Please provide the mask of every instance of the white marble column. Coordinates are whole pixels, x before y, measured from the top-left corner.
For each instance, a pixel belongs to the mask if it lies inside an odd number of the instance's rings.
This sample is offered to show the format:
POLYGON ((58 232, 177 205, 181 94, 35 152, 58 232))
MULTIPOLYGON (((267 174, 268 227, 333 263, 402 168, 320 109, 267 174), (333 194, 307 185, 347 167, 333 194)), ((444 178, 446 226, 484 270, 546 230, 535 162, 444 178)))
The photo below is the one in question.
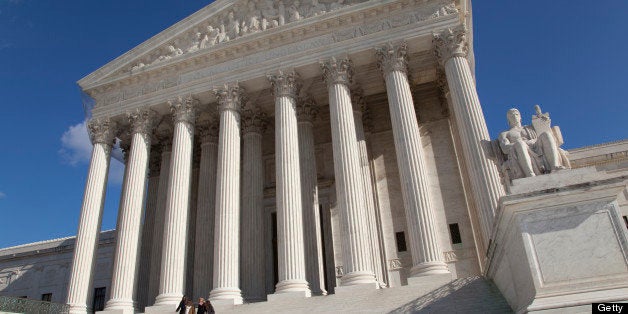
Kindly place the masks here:
POLYGON ((197 103, 192 97, 179 98, 169 101, 170 108, 173 114, 174 129, 167 198, 164 223, 163 246, 160 277, 159 294, 156 299, 155 306, 160 307, 177 306, 183 296, 185 289, 188 219, 190 200, 195 114, 197 103))
POLYGON ((376 55, 386 83, 387 93, 398 165, 400 174, 407 225, 413 264, 411 270, 411 276, 421 276, 439 274, 448 274, 449 270, 443 260, 443 255, 436 230, 436 221, 429 189, 429 178, 415 110, 407 75, 406 42, 394 45, 390 44, 376 50, 376 55))
POLYGON ((279 281, 276 287, 275 294, 291 293, 296 296, 309 297, 311 293, 306 279, 305 262, 305 251, 303 239, 303 219, 300 176, 298 132, 296 109, 296 99, 299 87, 298 75, 293 72, 286 73, 280 72, 276 75, 268 75, 275 98, 275 140, 276 184, 278 244, 278 263, 279 281))
POLYGON ((171 157, 172 139, 172 126, 166 123, 163 128, 156 132, 159 142, 161 150, 161 156, 157 202, 155 214, 155 225, 152 244, 151 245, 151 258, 147 304, 153 304, 159 292, 159 286, 161 274, 161 263, 163 244, 163 236, 166 205, 170 171, 169 170, 171 157))
POLYGON ((365 199, 366 222, 369 233, 369 245, 371 249, 373 269, 378 282, 383 283, 383 272, 381 260, 381 254, 377 224, 374 191, 372 184, 370 167, 366 141, 363 123, 363 113, 367 110, 362 90, 356 89, 352 91, 352 99, 354 119, 356 127, 356 135, 360 160, 365 199))
POLYGON ((79 222, 68 286, 68 292, 67 303, 70 307, 70 313, 87 313, 91 308, 91 301, 94 266, 96 259, 96 250, 98 243, 105 197, 111 149, 115 136, 116 123, 107 118, 102 119, 92 119, 87 125, 93 147, 89 170, 84 193, 79 222))
POLYGON ((239 286, 240 279, 239 270, 240 254, 239 250, 240 224, 240 112, 244 90, 235 83, 214 91, 219 103, 220 121, 217 168, 215 229, 214 236, 213 289, 210 293, 210 299, 213 303, 232 304, 242 304, 242 298, 239 286))
POLYGON ((478 96, 473 76, 466 58, 468 53, 468 45, 466 37, 466 28, 463 26, 452 29, 448 29, 439 34, 435 35, 433 40, 439 60, 444 66, 451 97, 451 106, 458 130, 458 134, 462 142, 463 154, 470 178, 473 194, 479 213, 481 231, 486 248, 492 231, 492 226, 499 198, 504 194, 504 189, 500 181, 498 170, 494 164, 487 157, 483 147, 491 140, 488 131, 478 96))
POLYGON ((242 214, 241 219, 241 230, 242 234, 241 245, 242 256, 241 261, 241 286, 243 295, 247 301, 261 301, 265 299, 265 275, 264 262, 265 254, 263 225, 264 213, 263 199, 264 187, 264 165, 262 157, 262 135, 266 127, 267 121, 265 114, 256 110, 244 110, 242 116, 242 132, 243 142, 242 146, 241 201, 242 214))
POLYGON ((324 284, 324 277, 322 243, 318 196, 317 175, 315 152, 313 122, 318 112, 318 109, 312 98, 308 97, 299 99, 297 105, 298 136, 299 138, 299 156, 301 172, 301 195, 303 211, 303 223, 305 250, 306 277, 310 285, 310 289, 314 295, 326 295, 327 293, 324 284))
POLYGON ((160 145, 152 145, 149 160, 149 174, 146 200, 145 213, 143 221, 141 246, 140 251, 140 270, 136 287, 137 293, 138 310, 143 311, 144 307, 149 304, 148 295, 149 297, 149 290, 151 262, 151 253, 155 230, 155 217, 157 206, 160 170, 159 168, 161 160, 161 149, 160 145))
POLYGON ((110 297, 105 306, 105 311, 124 313, 134 313, 135 309, 134 298, 134 292, 137 276, 142 224, 142 217, 145 199, 152 126, 155 115, 153 111, 145 109, 139 109, 128 114, 131 129, 132 142, 126 165, 126 174, 121 197, 116 234, 116 246, 113 267, 110 297))
POLYGON ((201 156, 199 173, 197 211, 196 238, 194 277, 194 298, 201 296, 207 297, 212 287, 214 244, 214 232, 216 181, 216 173, 218 142, 218 116, 211 116, 210 118, 198 121, 197 125, 201 139, 201 156))
MULTIPOLYGON (((328 86, 333 150, 336 191, 339 208, 341 227, 342 264, 344 271, 341 284, 345 286, 369 284, 376 288, 377 286, 372 266, 369 244, 369 237, 365 214, 365 201, 363 193, 362 175, 359 155, 349 87, 352 77, 352 65, 349 59, 332 59, 321 64, 325 80, 328 86)), ((337 293, 341 289, 335 289, 337 293)))

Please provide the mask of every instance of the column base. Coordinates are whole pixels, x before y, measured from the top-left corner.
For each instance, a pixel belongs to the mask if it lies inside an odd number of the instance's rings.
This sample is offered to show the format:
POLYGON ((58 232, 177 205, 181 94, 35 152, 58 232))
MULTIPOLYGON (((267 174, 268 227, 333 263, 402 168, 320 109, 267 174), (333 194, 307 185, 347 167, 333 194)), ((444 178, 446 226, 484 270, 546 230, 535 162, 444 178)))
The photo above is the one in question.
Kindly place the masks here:
POLYGON ((135 313, 134 303, 132 300, 116 299, 111 299, 106 303, 104 311, 98 311, 97 313, 125 314, 130 313, 135 313))
POLYGON ((376 281, 375 276, 372 272, 364 271, 356 271, 343 275, 341 279, 341 286, 346 286, 372 284, 379 286, 376 281))
POLYGON ((168 293, 157 295, 154 306, 173 306, 177 307, 181 301, 183 296, 183 294, 178 293, 174 294, 168 293))
POLYGON ((311 291, 310 291, 308 282, 304 280, 293 279, 291 280, 284 280, 280 282, 276 285, 276 290, 275 294, 289 293, 296 292, 306 292, 311 295, 311 291))
POLYGON ((410 272, 410 277, 430 276, 432 275, 451 274, 447 266, 444 262, 436 261, 434 262, 427 262, 418 264, 413 266, 410 272))
POLYGON ((232 288, 225 287, 219 288, 214 289, 210 292, 209 299, 212 304, 221 305, 236 305, 243 304, 243 300, 241 294, 241 290, 238 288, 232 288))

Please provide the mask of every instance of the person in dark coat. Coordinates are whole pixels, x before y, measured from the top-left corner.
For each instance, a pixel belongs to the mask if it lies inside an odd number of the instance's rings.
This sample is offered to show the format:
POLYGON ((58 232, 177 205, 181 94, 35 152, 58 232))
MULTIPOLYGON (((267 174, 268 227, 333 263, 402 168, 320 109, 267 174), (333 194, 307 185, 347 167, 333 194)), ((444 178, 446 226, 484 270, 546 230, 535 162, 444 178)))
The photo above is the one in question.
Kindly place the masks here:
POLYGON ((206 301, 202 298, 199 298, 199 300, 197 308, 197 314, 206 314, 207 312, 207 308, 205 302, 206 301))
POLYGON ((183 296, 181 302, 180 301, 179 305, 175 311, 176 313, 178 310, 179 314, 185 314, 186 312, 186 304, 188 300, 187 300, 186 296, 183 296))
POLYGON ((207 314, 215 314, 215 311, 210 301, 208 300, 206 300, 205 303, 207 314))

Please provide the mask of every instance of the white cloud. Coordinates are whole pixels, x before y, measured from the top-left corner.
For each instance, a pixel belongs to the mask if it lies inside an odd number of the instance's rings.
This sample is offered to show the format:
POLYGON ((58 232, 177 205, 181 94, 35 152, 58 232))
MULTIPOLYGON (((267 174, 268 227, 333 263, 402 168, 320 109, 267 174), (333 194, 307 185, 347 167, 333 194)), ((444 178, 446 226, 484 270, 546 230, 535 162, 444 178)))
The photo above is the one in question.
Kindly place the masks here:
POLYGON ((6 194, 4 192, 0 191, 0 199, 2 199, 6 197, 6 194))
MULTIPOLYGON (((61 144, 62 148, 58 151, 65 163, 73 166, 77 166, 83 164, 89 164, 91 158, 92 146, 86 127, 86 121, 71 126, 65 131, 61 137, 61 144)), ((110 165, 109 182, 118 184, 122 182, 124 170, 124 166, 121 161, 122 159, 122 152, 117 142, 112 151, 112 159, 110 165)))

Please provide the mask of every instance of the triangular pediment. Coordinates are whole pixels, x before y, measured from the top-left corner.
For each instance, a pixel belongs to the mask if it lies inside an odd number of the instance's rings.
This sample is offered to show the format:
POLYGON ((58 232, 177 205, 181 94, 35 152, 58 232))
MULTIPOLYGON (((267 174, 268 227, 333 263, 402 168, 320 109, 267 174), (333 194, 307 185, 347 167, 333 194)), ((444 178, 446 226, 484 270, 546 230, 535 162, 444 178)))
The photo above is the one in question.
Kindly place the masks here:
POLYGON ((286 0, 282 1, 266 0, 218 0, 163 31, 80 80, 78 84, 85 90, 137 74, 142 73, 189 58, 198 56, 242 38, 247 38, 277 29, 289 24, 309 21, 335 11, 341 10, 349 6, 369 1, 367 0, 286 0))

